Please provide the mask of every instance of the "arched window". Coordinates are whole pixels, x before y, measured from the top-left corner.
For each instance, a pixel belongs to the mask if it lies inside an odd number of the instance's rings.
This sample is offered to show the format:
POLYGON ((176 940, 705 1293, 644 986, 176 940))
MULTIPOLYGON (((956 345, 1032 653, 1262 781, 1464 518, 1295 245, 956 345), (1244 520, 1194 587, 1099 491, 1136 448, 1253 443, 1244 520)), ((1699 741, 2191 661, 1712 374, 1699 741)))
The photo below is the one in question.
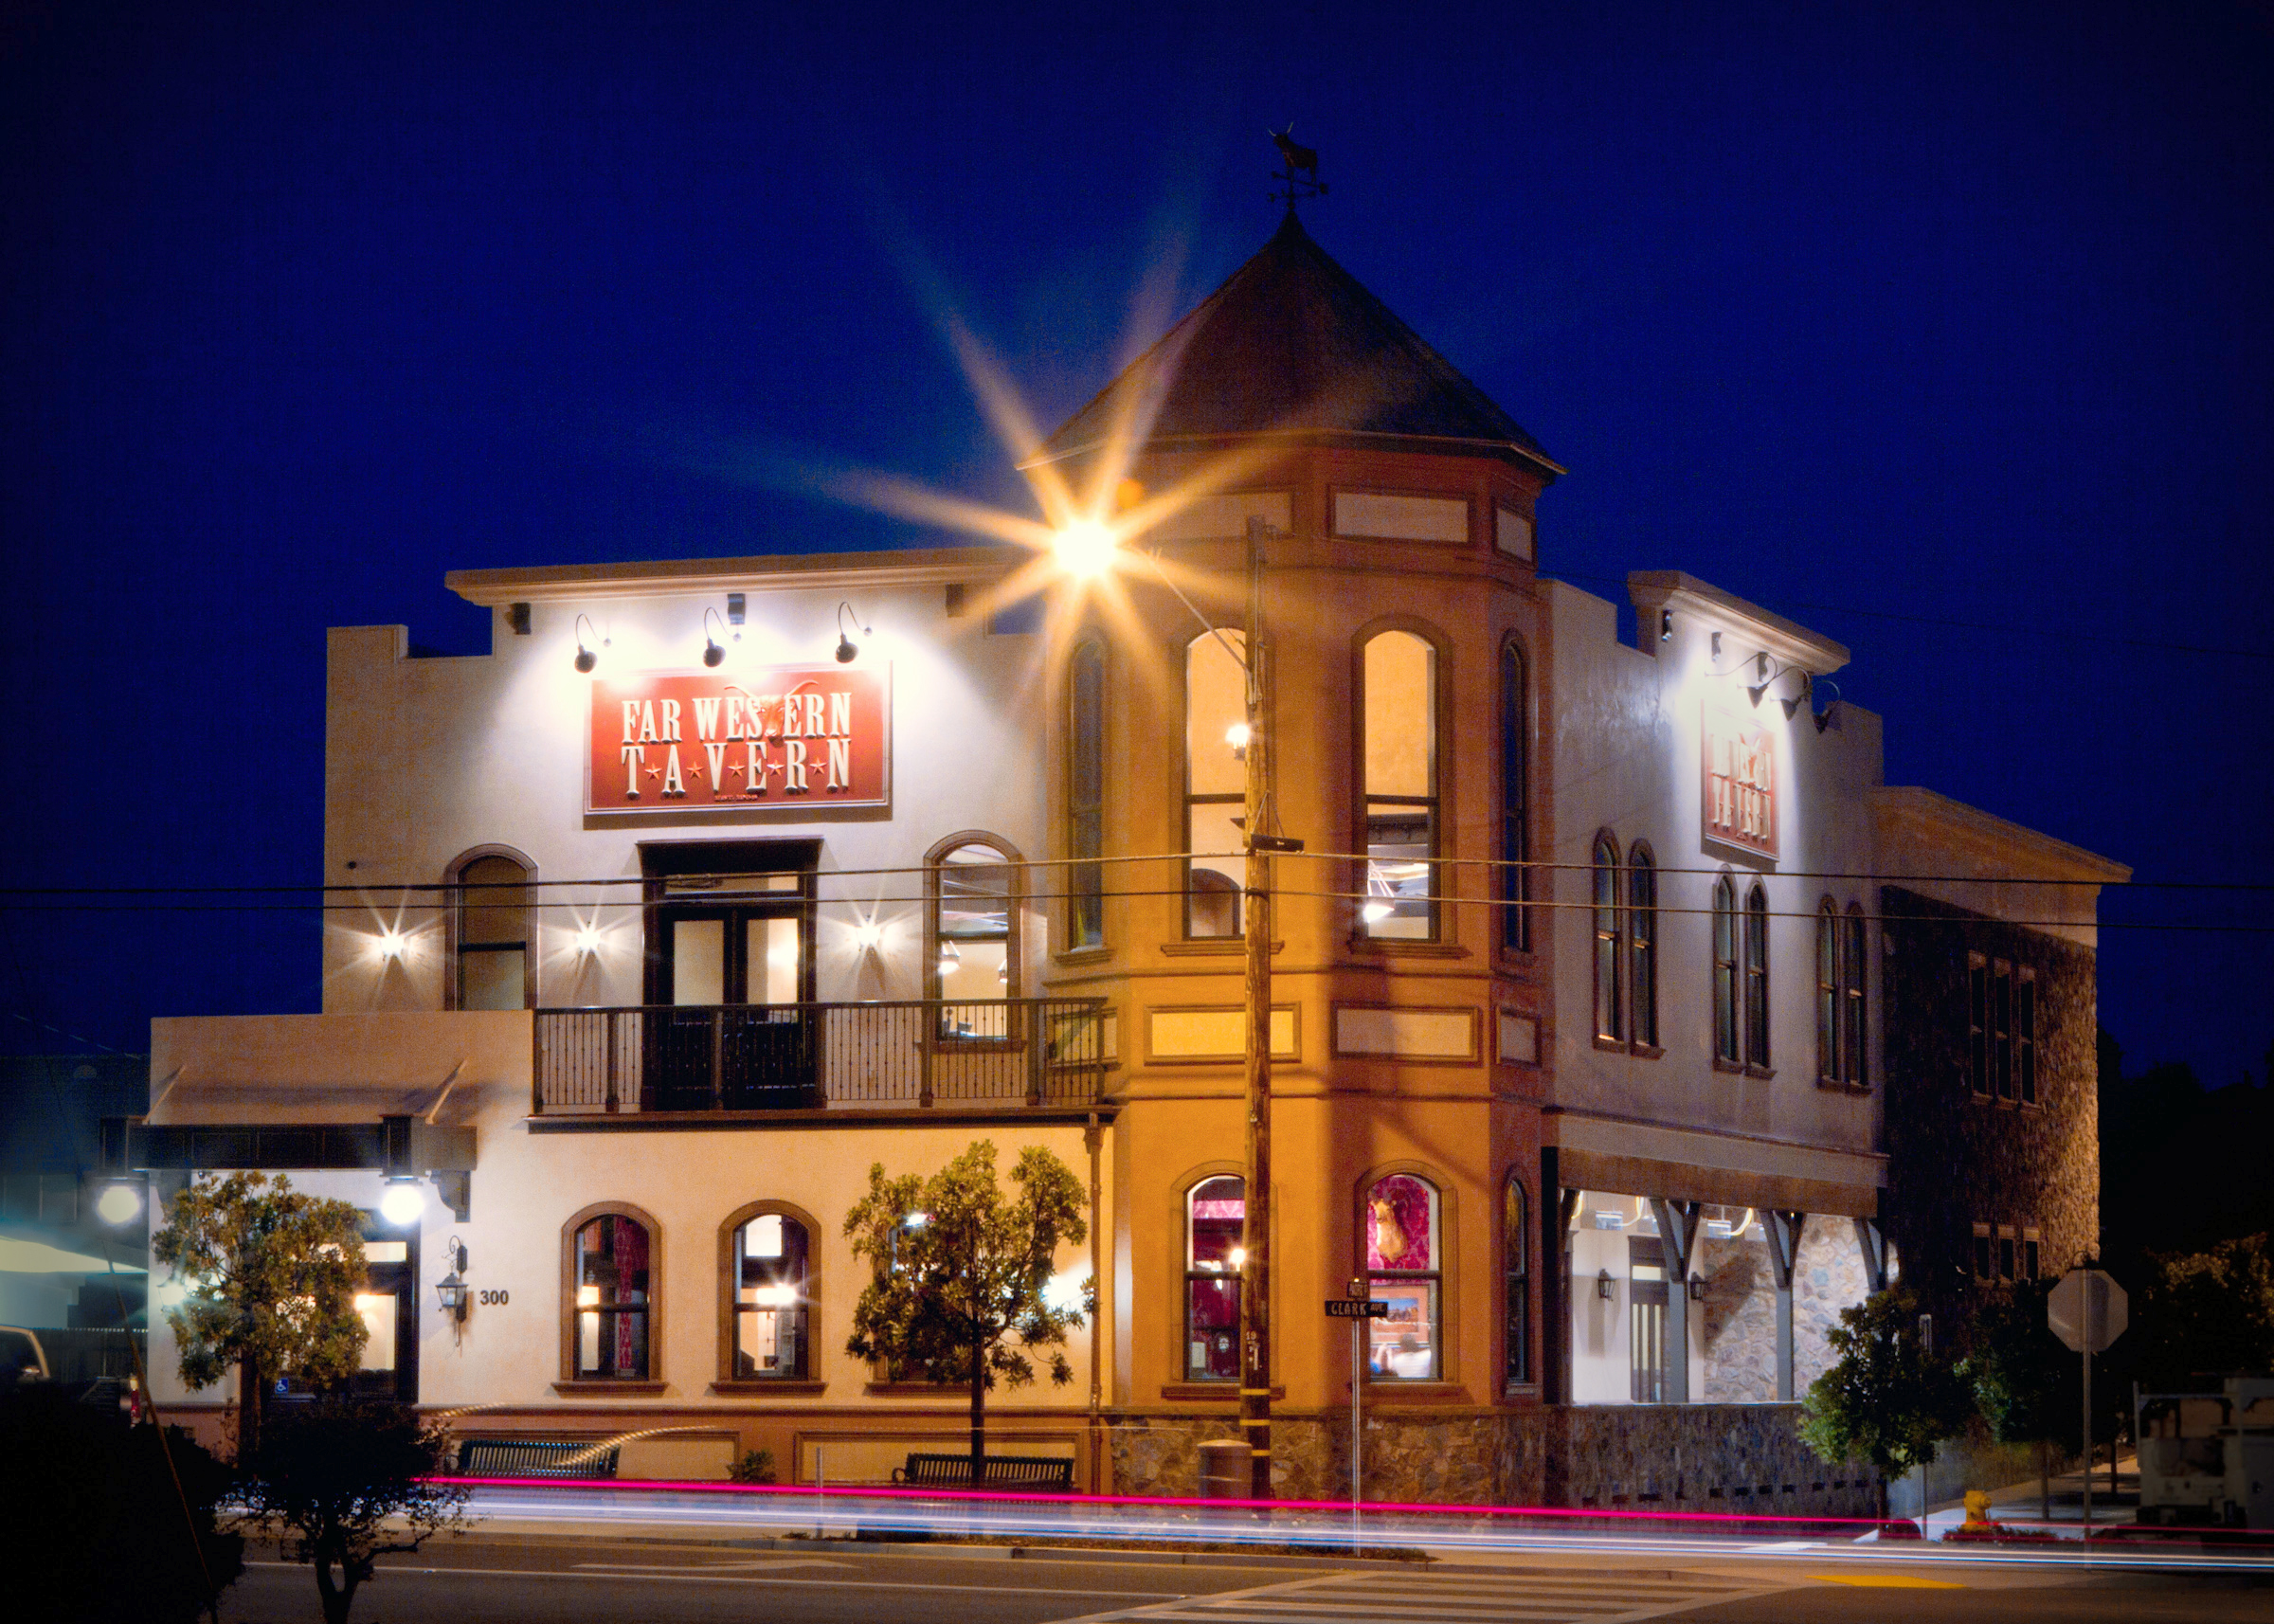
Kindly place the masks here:
POLYGON ((1234 729, 1246 723, 1245 647, 1242 633, 1203 633, 1187 644, 1185 682, 1185 853, 1209 855, 1188 857, 1186 867, 1185 933, 1194 938, 1237 937, 1242 932, 1243 833, 1246 775, 1244 749, 1235 743, 1234 729))
POLYGON ((1758 882, 1748 892, 1745 909, 1744 951, 1744 1013, 1745 1062, 1749 1069, 1766 1069, 1770 1066, 1768 949, 1769 912, 1765 888, 1758 882))
POLYGON ((1629 937, 1632 970, 1630 981, 1630 1022, 1633 1043, 1638 1048, 1655 1049, 1659 1045, 1656 991, 1656 891, 1654 860, 1649 847, 1638 843, 1630 849, 1628 869, 1629 937))
POLYGON ((1834 1083, 1841 1079, 1841 1042, 1842 995, 1840 982, 1843 945, 1840 920, 1834 901, 1827 895, 1820 903, 1816 922, 1816 1032, 1819 1081, 1834 1083))
POLYGON ((942 1036, 991 1038, 1008 1037, 1007 1008, 1001 1001, 1014 997, 1022 983, 1019 947, 1019 853, 999 839, 980 831, 968 831, 945 839, 927 856, 928 933, 929 962, 927 967, 928 996, 940 1001, 939 1024, 942 1036))
POLYGON ((1105 654, 1097 641, 1083 641, 1073 652, 1069 687, 1069 751, 1067 795, 1068 904, 1066 944, 1070 950, 1094 947, 1103 945, 1102 825, 1105 746, 1105 654))
POLYGON ((652 1380, 654 1234, 650 1222, 631 1209, 608 1207, 581 1214, 570 1221, 566 1249, 566 1379, 578 1381, 652 1380))
POLYGON ((731 1380, 801 1380, 810 1375, 809 1333, 813 1287, 809 1232, 805 1223, 774 1203, 760 1203, 733 1216, 725 1237, 726 1285, 731 1320, 724 1379, 731 1380))
POLYGON ((1366 867, 1360 924, 1363 934, 1379 940, 1435 940, 1437 934, 1435 865, 1439 839, 1437 710, 1439 663, 1436 647, 1420 634, 1401 630, 1384 630, 1366 640, 1362 654, 1363 716, 1362 766, 1366 867))
POLYGON ((1625 1043, 1618 855, 1615 841, 1606 833, 1598 837, 1593 848, 1591 880, 1593 932, 1593 995, 1596 1037, 1599 1043, 1625 1043))
POLYGON ((1512 639, 1501 646, 1499 713, 1501 772, 1500 869, 1497 894, 1500 900, 1499 941, 1505 950, 1522 952, 1530 949, 1530 917, 1526 903, 1529 888, 1528 788, 1528 697, 1524 653, 1512 639))
MULTIPOLYGON (((1843 1044, 1844 1076, 1850 1086, 1860 1089, 1868 1086, 1867 1005, 1868 988, 1868 962, 1865 920, 1860 904, 1850 902, 1844 921, 1842 963, 1843 1044)), ((2033 1071, 2027 1097, 2033 1097, 2033 1071)))
POLYGON ((1363 1266, 1373 1299, 1389 1304, 1388 1317, 1370 1320, 1369 1377, 1375 1380, 1435 1380, 1442 1375, 1440 1192, 1433 1182, 1413 1174, 1398 1173, 1379 1179, 1366 1191, 1363 1217, 1363 1266))
POLYGON ((1504 1310, 1504 1385, 1515 1385, 1529 1382, 1529 1200, 1520 1178, 1512 1170, 1507 1180, 1504 1195, 1503 1227, 1504 1310))
POLYGON ((1186 1198, 1184 1289, 1184 1377, 1191 1380, 1237 1380, 1240 1365, 1238 1343, 1242 1254, 1240 1245, 1245 1218, 1244 1181, 1237 1175, 1206 1178, 1191 1187, 1186 1198))
POLYGON ((1725 874, 1717 881, 1713 894, 1713 990, 1715 1020, 1715 1056, 1718 1063, 1733 1067, 1742 1063, 1738 1012, 1739 973, 1738 963, 1738 930, 1734 887, 1730 876, 1725 874))
POLYGON ((489 849, 461 858, 453 868, 452 973, 448 989, 454 1008, 464 1010, 502 1010, 534 1007, 534 979, 532 973, 531 867, 514 856, 489 849))

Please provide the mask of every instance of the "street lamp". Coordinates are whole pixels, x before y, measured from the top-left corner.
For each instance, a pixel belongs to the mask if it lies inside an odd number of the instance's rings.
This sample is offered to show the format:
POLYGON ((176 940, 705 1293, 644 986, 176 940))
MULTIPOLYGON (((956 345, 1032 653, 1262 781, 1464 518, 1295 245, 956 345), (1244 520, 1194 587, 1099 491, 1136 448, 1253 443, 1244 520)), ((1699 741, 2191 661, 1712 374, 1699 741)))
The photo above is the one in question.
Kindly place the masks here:
MULTIPOLYGON (((1272 853, 1301 851, 1301 841, 1264 831, 1277 821, 1273 794, 1269 651, 1264 641, 1261 589, 1265 541, 1276 532, 1262 518, 1251 516, 1246 529, 1244 647, 1236 652, 1176 584, 1150 550, 1141 552, 1161 579, 1210 634, 1223 643, 1244 674, 1244 717, 1227 735, 1245 766, 1244 1004, 1245 1008, 1244 1191, 1241 1240, 1233 1256, 1240 1275, 1240 1426, 1251 1458, 1250 1499, 1272 1498, 1271 1409, 1272 1339, 1270 1321, 1272 1146, 1271 1131, 1271 969, 1272 853)), ((1087 579, 1110 567, 1119 552, 1111 528, 1093 520, 1079 520, 1056 532, 1054 551, 1070 575, 1087 579)))

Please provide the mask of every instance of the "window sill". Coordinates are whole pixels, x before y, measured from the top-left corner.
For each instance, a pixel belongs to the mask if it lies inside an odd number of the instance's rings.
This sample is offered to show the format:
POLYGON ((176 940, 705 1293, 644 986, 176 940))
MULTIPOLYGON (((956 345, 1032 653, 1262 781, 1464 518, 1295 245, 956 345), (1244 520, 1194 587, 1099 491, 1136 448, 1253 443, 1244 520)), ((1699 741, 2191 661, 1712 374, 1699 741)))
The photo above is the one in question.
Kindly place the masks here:
MULTIPOLYGON (((1239 1398, 1239 1382, 1236 1378, 1222 1380, 1166 1382, 1160 1387, 1163 1400, 1175 1401, 1213 1400, 1236 1403, 1239 1398)), ((1271 1389, 1271 1398, 1274 1403, 1285 1398, 1285 1387, 1275 1386, 1271 1389)))
POLYGON ((1818 1077, 1816 1087, 1823 1092, 1861 1096, 1871 1092, 1869 1085, 1853 1083, 1835 1078, 1818 1077))
POLYGON ((827 1389, 827 1380, 798 1379, 734 1379, 713 1381, 710 1390, 713 1395, 724 1397, 818 1397, 827 1389))
POLYGON ((1084 965, 1110 961, 1114 956, 1111 947, 1100 945, 1058 951, 1054 954, 1055 962, 1065 965, 1084 965))
POLYGON ((1639 1059, 1655 1060, 1663 1056, 1665 1051, 1663 1047, 1655 1044, 1637 1041, 1629 1045, 1629 1052, 1632 1056, 1639 1059))
POLYGON ((1460 1383, 1442 1380, 1407 1380, 1369 1378, 1363 1384, 1364 1397, 1368 1402, 1420 1402, 1425 1403, 1468 1402, 1468 1389, 1460 1383))
POLYGON ((1749 1064, 1744 1069, 1744 1075, 1751 1079, 1761 1080, 1773 1080, 1776 1075, 1775 1070, 1770 1067, 1749 1064))
POLYGON ((1712 1070, 1717 1073, 1739 1075, 1744 1074, 1746 1069, 1741 1064, 1717 1055, 1712 1061, 1712 1070))
MULTIPOLYGON (((1198 956, 1239 956, 1246 952, 1245 937, 1226 937, 1167 941, 1158 944, 1158 949, 1162 954, 1172 957, 1198 956)), ((1270 949, 1275 955, 1284 951, 1286 942, 1275 939, 1270 949)))
POLYGON ((566 1397, 593 1397, 641 1398, 661 1396, 666 1390, 667 1383, 660 1380, 580 1379, 552 1382, 554 1392, 566 1397))
POLYGON ((1593 1038, 1592 1046, 1597 1052, 1619 1054, 1626 1054, 1629 1050, 1629 1045, 1625 1040, 1607 1037, 1598 1033, 1593 1038))
POLYGON ((1353 954, 1381 955, 1386 958, 1465 959, 1474 956, 1470 949, 1455 943, 1416 941, 1388 938, 1377 938, 1360 935, 1350 938, 1348 947, 1353 954))

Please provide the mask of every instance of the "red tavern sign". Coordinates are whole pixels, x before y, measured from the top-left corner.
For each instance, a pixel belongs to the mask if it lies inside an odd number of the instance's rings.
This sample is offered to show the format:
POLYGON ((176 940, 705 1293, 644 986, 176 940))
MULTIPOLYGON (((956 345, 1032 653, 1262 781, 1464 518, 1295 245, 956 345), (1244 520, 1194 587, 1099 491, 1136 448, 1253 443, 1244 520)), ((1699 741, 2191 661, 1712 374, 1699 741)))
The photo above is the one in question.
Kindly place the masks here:
POLYGON ((1705 705, 1703 730, 1703 832, 1705 839, 1775 860, 1778 854, 1778 812, 1780 788, 1777 781, 1775 736, 1759 720, 1709 703, 1705 705))
POLYGON ((766 668, 731 674, 656 672, 592 679, 585 808, 593 813, 680 812, 716 807, 799 812, 823 806, 890 806, 890 671, 826 665, 766 668))

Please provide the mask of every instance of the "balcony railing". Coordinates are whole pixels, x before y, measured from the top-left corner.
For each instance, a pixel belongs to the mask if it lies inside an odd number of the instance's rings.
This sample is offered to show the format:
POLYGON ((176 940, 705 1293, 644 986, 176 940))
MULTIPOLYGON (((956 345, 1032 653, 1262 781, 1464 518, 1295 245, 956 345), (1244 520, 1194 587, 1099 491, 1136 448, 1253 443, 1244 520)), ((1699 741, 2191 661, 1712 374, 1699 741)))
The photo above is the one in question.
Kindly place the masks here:
POLYGON ((532 1112, 546 1116, 884 1108, 1086 1106, 1098 1100, 1108 1067, 1102 1000, 997 1000, 707 1006, 640 1006, 536 1010, 532 1112))

